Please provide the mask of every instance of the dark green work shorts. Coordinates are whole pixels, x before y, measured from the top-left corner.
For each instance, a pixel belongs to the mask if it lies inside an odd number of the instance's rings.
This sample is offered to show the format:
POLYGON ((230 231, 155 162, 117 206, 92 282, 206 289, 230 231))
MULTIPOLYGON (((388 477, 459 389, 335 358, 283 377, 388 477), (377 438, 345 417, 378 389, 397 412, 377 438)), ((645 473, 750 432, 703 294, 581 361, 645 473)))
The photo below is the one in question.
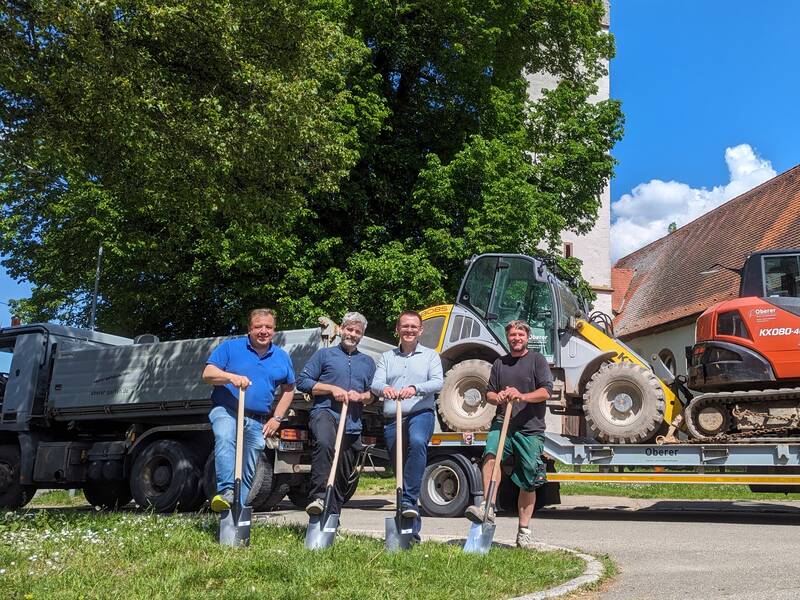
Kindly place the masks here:
MULTIPOLYGON (((534 491, 546 482, 546 469, 542 456, 544 441, 544 433, 527 434, 509 431, 506 438, 503 458, 514 456, 514 464, 511 479, 517 486, 526 491, 534 491)), ((499 443, 501 424, 495 420, 488 434, 483 456, 491 455, 496 456, 499 443)))

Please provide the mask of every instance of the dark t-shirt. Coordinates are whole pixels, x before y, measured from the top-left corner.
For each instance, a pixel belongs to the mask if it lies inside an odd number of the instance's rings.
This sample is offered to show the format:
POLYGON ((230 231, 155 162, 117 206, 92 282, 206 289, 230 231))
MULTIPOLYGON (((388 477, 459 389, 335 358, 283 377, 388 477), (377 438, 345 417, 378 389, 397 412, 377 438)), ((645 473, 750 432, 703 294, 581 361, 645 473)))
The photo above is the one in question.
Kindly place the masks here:
MULTIPOLYGON (((509 354, 496 359, 492 366, 487 391, 498 393, 508 387, 515 387, 520 393, 525 394, 532 392, 540 388, 547 388, 551 393, 553 388, 552 376, 547 361, 541 353, 529 350, 523 357, 514 357, 509 354)), ((510 430, 518 431, 526 434, 541 433, 545 431, 546 402, 530 403, 518 403, 513 404, 512 420, 509 426, 510 430)), ((503 421, 503 414, 497 416, 499 422, 503 421)))

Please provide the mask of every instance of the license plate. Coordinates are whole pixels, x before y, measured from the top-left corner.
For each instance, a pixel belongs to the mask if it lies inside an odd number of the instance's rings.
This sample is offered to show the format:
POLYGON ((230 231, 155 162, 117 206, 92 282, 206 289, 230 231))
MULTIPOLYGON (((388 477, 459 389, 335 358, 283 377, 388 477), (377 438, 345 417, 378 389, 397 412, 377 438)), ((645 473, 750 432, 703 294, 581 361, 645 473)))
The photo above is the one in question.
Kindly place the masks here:
POLYGON ((303 441, 290 441, 280 440, 279 445, 279 450, 286 451, 303 451, 303 441))

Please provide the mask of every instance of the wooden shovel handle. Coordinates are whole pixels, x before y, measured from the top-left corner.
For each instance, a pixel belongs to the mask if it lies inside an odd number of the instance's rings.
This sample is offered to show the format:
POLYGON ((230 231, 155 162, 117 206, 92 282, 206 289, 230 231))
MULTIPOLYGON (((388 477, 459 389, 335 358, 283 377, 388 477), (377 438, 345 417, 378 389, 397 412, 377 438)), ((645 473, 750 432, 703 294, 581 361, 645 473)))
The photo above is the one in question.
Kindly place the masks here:
POLYGON ((235 470, 235 479, 242 479, 243 438, 245 401, 245 390, 240 387, 239 391, 236 439, 235 470))
POLYGON ((511 401, 506 406, 506 410, 504 416, 495 463, 492 473, 491 482, 499 482, 500 468, 504 451, 504 447, 508 429, 511 418, 511 401))
POLYGON ((395 400, 396 406, 396 474, 397 488, 402 490, 403 486, 403 463, 402 440, 402 408, 401 401, 399 398, 395 400))
POLYGON ((334 484, 341 448, 341 444, 345 427, 349 403, 343 403, 336 435, 335 447, 333 460, 326 486, 333 486, 334 484))

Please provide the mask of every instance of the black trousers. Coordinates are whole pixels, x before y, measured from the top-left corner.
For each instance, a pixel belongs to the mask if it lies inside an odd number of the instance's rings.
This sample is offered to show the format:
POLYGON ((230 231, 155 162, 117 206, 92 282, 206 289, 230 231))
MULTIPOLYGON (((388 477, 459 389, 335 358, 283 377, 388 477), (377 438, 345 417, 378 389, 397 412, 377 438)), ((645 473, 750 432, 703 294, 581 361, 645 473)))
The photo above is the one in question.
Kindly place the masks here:
MULTIPOLYGON (((337 427, 337 423, 333 415, 325 410, 317 410, 312 413, 309 424, 311 432, 316 442, 312 454, 311 487, 310 497, 324 500, 327 481, 331 470, 334 454, 337 427)), ((339 513, 346 494, 349 476, 356 466, 360 447, 360 436, 356 434, 345 434, 343 436, 337 472, 334 480, 332 505, 329 509, 330 512, 339 513)))

